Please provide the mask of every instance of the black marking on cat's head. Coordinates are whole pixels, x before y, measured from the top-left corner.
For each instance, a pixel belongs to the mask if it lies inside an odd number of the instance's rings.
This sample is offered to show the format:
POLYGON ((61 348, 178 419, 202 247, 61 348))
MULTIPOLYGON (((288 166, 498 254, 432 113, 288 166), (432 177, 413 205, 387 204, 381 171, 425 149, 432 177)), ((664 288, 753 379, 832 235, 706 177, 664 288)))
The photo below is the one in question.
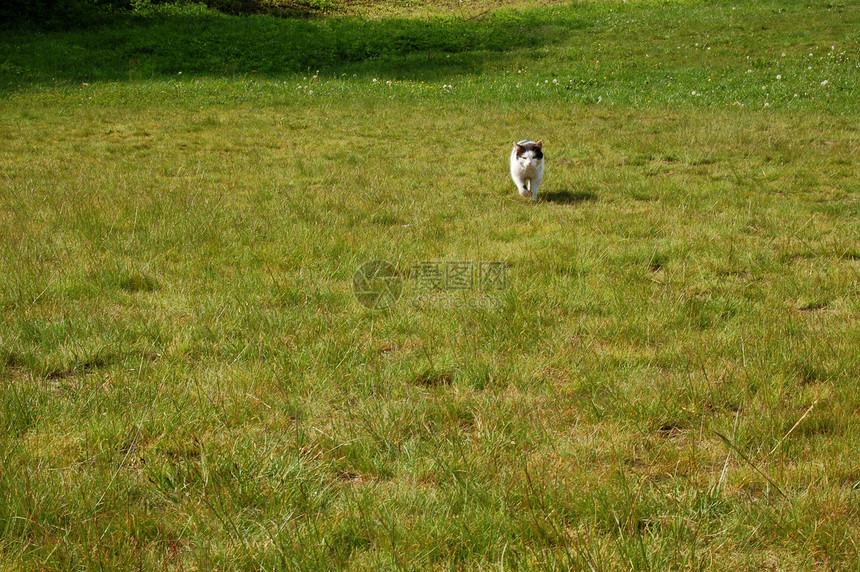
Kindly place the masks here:
POLYGON ((527 152, 532 151, 536 159, 543 159, 542 145, 542 141, 535 142, 531 140, 522 140, 515 143, 517 158, 527 152))

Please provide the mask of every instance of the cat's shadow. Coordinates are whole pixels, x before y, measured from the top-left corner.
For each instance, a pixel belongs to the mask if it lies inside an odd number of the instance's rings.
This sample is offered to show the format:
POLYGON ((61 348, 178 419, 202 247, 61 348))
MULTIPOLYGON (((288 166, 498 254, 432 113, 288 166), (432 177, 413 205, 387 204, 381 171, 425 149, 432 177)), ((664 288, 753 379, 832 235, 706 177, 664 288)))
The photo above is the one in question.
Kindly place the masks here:
POLYGON ((559 204, 575 204, 584 202, 597 200, 597 195, 591 192, 585 191, 581 191, 559 190, 560 191, 549 192, 539 195, 539 200, 559 204))

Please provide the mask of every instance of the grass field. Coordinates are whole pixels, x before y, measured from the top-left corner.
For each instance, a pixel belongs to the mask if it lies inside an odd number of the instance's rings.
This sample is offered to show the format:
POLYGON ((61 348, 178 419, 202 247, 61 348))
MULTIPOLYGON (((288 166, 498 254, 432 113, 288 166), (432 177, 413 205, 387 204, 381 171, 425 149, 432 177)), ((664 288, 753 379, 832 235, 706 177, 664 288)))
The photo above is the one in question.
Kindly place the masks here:
POLYGON ((0 569, 494 570, 539 569, 860 570, 860 71, 860 7, 853 2, 602 2, 523 4, 402 2, 314 18, 228 17, 198 8, 152 9, 94 29, 59 32, 8 31, 0 46, 0 569), (521 200, 506 172, 511 141, 543 138, 548 163, 539 201, 521 200), (390 261, 403 292, 386 312, 364 308, 352 292, 355 272, 368 260, 390 261), (465 289, 424 292, 420 268, 465 267, 479 277, 465 289), (505 281, 485 291, 478 287, 482 265, 504 264, 505 281))

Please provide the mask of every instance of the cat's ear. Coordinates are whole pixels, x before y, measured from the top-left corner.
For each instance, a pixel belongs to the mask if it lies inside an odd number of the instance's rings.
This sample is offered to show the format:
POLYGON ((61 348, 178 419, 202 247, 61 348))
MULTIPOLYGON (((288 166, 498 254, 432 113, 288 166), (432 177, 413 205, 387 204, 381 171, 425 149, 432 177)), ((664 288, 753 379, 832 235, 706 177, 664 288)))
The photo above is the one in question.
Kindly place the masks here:
POLYGON ((536 144, 537 147, 542 149, 542 140, 538 140, 536 144))

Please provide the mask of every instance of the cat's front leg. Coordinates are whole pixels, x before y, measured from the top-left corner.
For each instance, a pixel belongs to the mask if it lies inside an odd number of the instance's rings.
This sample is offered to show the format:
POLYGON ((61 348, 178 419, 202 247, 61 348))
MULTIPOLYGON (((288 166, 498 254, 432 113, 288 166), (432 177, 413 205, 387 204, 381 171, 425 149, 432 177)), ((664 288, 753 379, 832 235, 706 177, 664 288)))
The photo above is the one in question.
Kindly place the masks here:
POLYGON ((524 197, 532 196, 528 186, 528 180, 512 173, 512 177, 518 189, 520 195, 524 197))
POLYGON ((538 195, 538 190, 542 180, 542 173, 539 173, 530 180, 530 184, 531 196, 533 200, 536 200, 538 195))

